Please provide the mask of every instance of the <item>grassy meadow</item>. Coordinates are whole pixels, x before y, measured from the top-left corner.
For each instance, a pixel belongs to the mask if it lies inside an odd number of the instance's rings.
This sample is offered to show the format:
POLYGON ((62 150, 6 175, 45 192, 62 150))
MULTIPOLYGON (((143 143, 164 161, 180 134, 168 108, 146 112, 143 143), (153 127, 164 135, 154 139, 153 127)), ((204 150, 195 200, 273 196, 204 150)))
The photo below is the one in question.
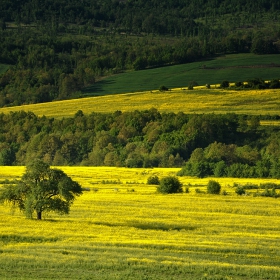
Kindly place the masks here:
MULTIPOLYGON (((180 178, 184 185, 189 187, 190 193, 167 195, 157 194, 155 186, 145 185, 149 175, 165 176, 177 174, 177 168, 134 169, 107 167, 98 168, 88 167, 61 167, 66 173, 88 190, 75 201, 68 216, 59 216, 51 213, 43 217, 43 221, 25 219, 23 215, 17 211, 13 211, 7 206, 0 206, 0 279, 145 279, 280 279, 279 226, 280 222, 279 213, 280 199, 248 196, 237 196, 234 192, 233 183, 245 183, 250 182, 261 183, 265 180, 238 179, 229 178, 217 179, 229 195, 218 195, 196 194, 195 188, 205 189, 208 179, 201 179, 185 177, 180 178)), ((2 167, 0 171, 0 182, 19 178, 24 171, 24 167, 2 167)))
POLYGON ((152 107, 157 109, 161 112, 183 112, 191 114, 196 113, 218 113, 222 114, 226 113, 249 114, 249 115, 256 114, 280 114, 280 108, 279 89, 271 90, 245 90, 239 91, 235 90, 209 89, 204 89, 200 86, 193 90, 189 90, 185 88, 175 88, 167 92, 160 92, 157 90, 153 91, 93 97, 52 102, 19 106, 13 107, 0 108, 0 113, 7 113, 13 111, 31 111, 40 116, 44 115, 48 117, 62 118, 63 117, 72 117, 78 110, 82 110, 86 115, 92 112, 111 113, 118 110, 122 111, 147 110, 151 109, 152 107))
POLYGON ((177 65, 138 71, 134 71, 111 76, 106 78, 83 90, 83 94, 96 96, 120 93, 147 91, 157 89, 162 85, 172 88, 179 87, 187 87, 191 81, 196 81, 199 85, 212 84, 219 84, 226 79, 231 82, 244 81, 255 78, 269 79, 279 78, 279 68, 280 60, 280 55, 266 55, 244 54, 229 54, 231 55, 218 56, 209 60, 177 65))

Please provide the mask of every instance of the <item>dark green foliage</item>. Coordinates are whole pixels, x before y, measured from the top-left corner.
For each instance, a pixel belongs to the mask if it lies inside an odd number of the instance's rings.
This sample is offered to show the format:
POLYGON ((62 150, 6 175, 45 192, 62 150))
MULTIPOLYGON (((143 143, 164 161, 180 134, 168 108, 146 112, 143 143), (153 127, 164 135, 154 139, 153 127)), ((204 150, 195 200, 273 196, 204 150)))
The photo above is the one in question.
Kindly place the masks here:
POLYGON ((235 85, 237 87, 242 87, 243 86, 243 82, 239 81, 240 82, 236 82, 235 85))
POLYGON ((196 81, 191 81, 190 83, 189 81, 188 88, 189 90, 193 90, 194 87, 199 85, 198 84, 196 81))
POLYGON ((168 91, 168 88, 166 86, 162 85, 163 86, 160 86, 159 90, 163 92, 166 91, 168 91))
POLYGON ((147 182, 147 184, 152 185, 159 185, 160 183, 159 177, 155 175, 148 177, 147 182))
POLYGON ((261 192, 258 192, 254 195, 258 196, 271 197, 277 198, 280 197, 280 193, 277 193, 275 188, 270 189, 266 188, 265 187, 265 191, 261 192))
MULTIPOLYGON (((279 36, 277 19, 280 7, 277 0, 261 1, 230 2, 226 0, 216 1, 158 1, 117 1, 113 0, 99 1, 84 0, 80 4, 75 1, 41 1, 37 0, 17 1, 7 0, 1 3, 0 22, 0 62, 14 65, 0 77, 0 106, 27 104, 77 97, 83 97, 89 94, 100 94, 99 85, 93 85, 102 77, 126 71, 145 69, 192 62, 222 54, 235 53, 247 53, 266 54, 279 53, 279 36)), ((200 69, 208 69, 206 65, 201 65, 200 69)))
POLYGON ((236 193, 236 194, 240 195, 244 195, 246 193, 245 188, 241 186, 237 186, 235 191, 236 193))
POLYGON ((275 89, 280 88, 280 83, 279 79, 273 79, 269 84, 269 88, 271 89, 275 89))
POLYGON ((268 87, 268 84, 265 83, 265 81, 259 78, 255 78, 248 81, 248 87, 258 89, 264 89, 268 87))
POLYGON ((229 81, 222 81, 222 83, 220 85, 221 88, 228 88, 229 86, 229 81))
POLYGON ((159 113, 155 108, 146 111, 118 112, 107 114, 93 113, 86 116, 82 111, 78 111, 72 118, 56 119, 37 116, 29 112, 15 112, 7 114, 0 114, 1 131, 0 144, 0 165, 24 165, 36 158, 40 159, 51 165, 57 166, 62 165, 116 166, 137 167, 183 167, 177 175, 184 176, 190 176, 205 177, 209 176, 224 177, 265 177, 280 178, 280 140, 278 126, 263 126, 259 123, 264 119, 278 120, 280 116, 240 116, 233 114, 219 115, 215 114, 203 115, 187 115, 183 113, 159 113))
POLYGON ((207 185, 207 193, 210 194, 219 194, 221 190, 221 185, 219 184, 220 183, 214 180, 209 180, 208 184, 207 185))
POLYGON ((276 190, 276 189, 280 190, 280 185, 275 183, 264 183, 260 184, 259 188, 262 189, 272 189, 276 190))
POLYGON ((37 219, 42 219, 42 212, 49 212, 53 211, 62 214, 68 214, 71 206, 76 196, 82 194, 82 189, 80 185, 69 177, 62 171, 58 169, 51 169, 49 165, 39 160, 35 160, 26 167, 26 171, 19 182, 15 186, 10 184, 5 186, 1 191, 0 196, 0 201, 10 203, 14 206, 25 212, 26 216, 31 218, 34 211, 37 215, 37 219))
POLYGON ((182 188, 182 184, 177 177, 173 176, 167 176, 169 177, 165 177, 160 180, 160 184, 157 188, 157 191, 161 193, 168 194, 175 193, 179 193, 183 192, 182 188))

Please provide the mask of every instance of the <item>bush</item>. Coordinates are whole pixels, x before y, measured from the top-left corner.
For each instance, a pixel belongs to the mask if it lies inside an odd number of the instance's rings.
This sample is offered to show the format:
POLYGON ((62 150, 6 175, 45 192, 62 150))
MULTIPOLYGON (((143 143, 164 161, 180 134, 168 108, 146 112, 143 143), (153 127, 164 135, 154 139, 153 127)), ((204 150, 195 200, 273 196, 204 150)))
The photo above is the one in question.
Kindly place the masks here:
POLYGON ((191 81, 188 86, 188 87, 189 90, 193 90, 194 87, 199 85, 198 84, 196 81, 191 81))
POLYGON ((243 86, 243 82, 239 82, 241 81, 235 83, 236 88, 237 87, 242 87, 243 86))
POLYGON ((211 179, 208 183, 207 188, 207 193, 210 194, 219 194, 221 190, 221 184, 220 186, 219 182, 212 180, 211 179))
POLYGON ((150 176, 147 180, 147 184, 152 185, 159 185, 160 183, 158 176, 154 175, 155 176, 150 176))
POLYGON ((205 194, 205 192, 198 188, 195 189, 196 194, 205 194))
POLYGON ((160 85, 159 91, 163 92, 164 91, 168 91, 169 90, 166 86, 162 85, 161 87, 160 85))
POLYGON ((182 184, 178 179, 177 177, 173 176, 167 176, 169 177, 165 177, 160 180, 160 184, 157 189, 158 192, 168 194, 175 193, 179 193, 183 192, 182 185, 182 184))
POLYGON ((223 81, 220 86, 222 88, 228 88, 229 86, 229 81, 223 81))
POLYGON ((235 191, 236 194, 240 195, 244 195, 246 193, 244 187, 240 186, 238 186, 235 191))
POLYGON ((264 191, 264 192, 254 194, 257 196, 272 197, 276 198, 280 197, 280 194, 277 193, 275 189, 276 188, 272 188, 271 190, 267 188, 264 191))

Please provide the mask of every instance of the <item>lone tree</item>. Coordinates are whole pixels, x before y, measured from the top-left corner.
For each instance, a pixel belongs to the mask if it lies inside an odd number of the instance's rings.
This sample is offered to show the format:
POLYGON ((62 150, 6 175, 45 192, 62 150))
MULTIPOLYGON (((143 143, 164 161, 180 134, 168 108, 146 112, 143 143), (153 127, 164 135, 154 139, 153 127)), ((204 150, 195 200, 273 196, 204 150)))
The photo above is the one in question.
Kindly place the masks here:
POLYGON ((33 213, 36 212, 38 220, 42 220, 42 212, 56 212, 62 214, 68 214, 71 206, 76 196, 82 195, 82 189, 79 183, 74 181, 61 170, 57 169, 51 169, 49 165, 37 159, 26 167, 26 171, 19 182, 15 185, 5 185, 0 194, 0 202, 6 202, 11 203, 13 207, 18 207, 21 211, 25 212, 26 217, 31 218, 33 213))

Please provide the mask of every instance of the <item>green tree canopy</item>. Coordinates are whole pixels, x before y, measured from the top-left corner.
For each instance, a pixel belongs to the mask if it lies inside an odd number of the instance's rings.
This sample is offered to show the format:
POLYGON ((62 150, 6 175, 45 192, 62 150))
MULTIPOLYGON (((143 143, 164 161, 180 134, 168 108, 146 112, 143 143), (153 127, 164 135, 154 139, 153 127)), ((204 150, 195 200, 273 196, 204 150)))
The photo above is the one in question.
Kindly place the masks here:
POLYGON ((176 193, 180 193, 183 191, 182 188, 182 184, 177 177, 173 176, 167 176, 169 177, 165 177, 160 180, 160 184, 157 188, 157 191, 161 193, 167 194, 176 193))
POLYGON ((71 206, 76 196, 82 195, 82 189, 79 183, 74 181, 61 170, 57 169, 51 169, 49 165, 39 160, 35 160, 26 167, 26 171, 19 182, 15 185, 5 185, 0 194, 0 201, 9 203, 23 211, 28 218, 31 218, 33 213, 36 211, 37 219, 41 221, 43 212, 56 212, 62 214, 68 214, 71 206))

